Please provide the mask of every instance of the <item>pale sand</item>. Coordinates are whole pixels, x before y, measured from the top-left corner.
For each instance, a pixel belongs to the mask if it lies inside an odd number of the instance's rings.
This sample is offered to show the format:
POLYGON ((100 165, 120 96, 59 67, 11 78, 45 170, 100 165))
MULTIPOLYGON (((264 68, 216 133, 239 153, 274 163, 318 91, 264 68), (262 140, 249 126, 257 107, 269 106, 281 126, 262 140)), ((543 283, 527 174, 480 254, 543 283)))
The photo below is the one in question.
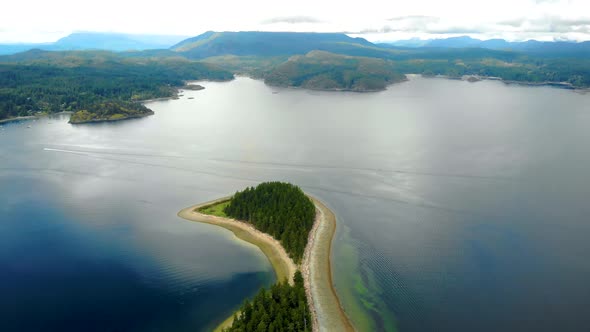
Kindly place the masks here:
MULTIPOLYGON (((331 244, 336 228, 336 220, 334 215, 322 202, 310 196, 316 207, 316 219, 310 233, 301 268, 313 322, 313 331, 354 331, 353 327, 342 308, 332 283, 331 264, 330 260, 331 244)), ((212 201, 185 208, 178 213, 179 217, 192 221, 202 222, 220 226, 232 231, 237 237, 258 246, 268 258, 275 271, 278 280, 288 279, 291 284, 297 267, 280 243, 271 236, 256 229, 248 223, 232 219, 203 214, 195 210, 202 207, 223 202, 232 197, 228 196, 212 201)), ((233 316, 225 320, 215 331, 219 331, 223 328, 230 326, 233 321, 233 316)))
POLYGON ((332 211, 325 206, 322 202, 315 198, 308 195, 313 201, 316 207, 316 220, 309 236, 308 243, 305 250, 302 266, 302 271, 308 300, 314 321, 313 328, 314 331, 356 331, 344 311, 339 300, 332 281, 331 258, 331 246, 336 228, 336 218, 332 211))

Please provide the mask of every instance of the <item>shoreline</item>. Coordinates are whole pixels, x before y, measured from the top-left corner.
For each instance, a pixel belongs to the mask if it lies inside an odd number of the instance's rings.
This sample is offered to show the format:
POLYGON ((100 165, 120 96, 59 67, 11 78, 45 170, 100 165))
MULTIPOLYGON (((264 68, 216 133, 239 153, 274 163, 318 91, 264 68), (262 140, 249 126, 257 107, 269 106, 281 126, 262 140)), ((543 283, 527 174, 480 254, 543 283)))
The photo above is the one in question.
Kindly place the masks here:
MULTIPOLYGON (((278 282, 288 279, 289 283, 293 285, 293 277, 297 267, 293 261, 279 242, 271 236, 256 229, 249 224, 237 220, 204 214, 196 211, 198 209, 210 205, 218 204, 231 199, 231 196, 227 196, 218 199, 195 205, 189 207, 181 210, 177 215, 182 218, 190 221, 205 223, 222 227, 232 232, 238 238, 257 246, 265 255, 271 264, 275 273, 278 282)), ((231 326, 233 322, 233 312, 232 315, 226 319, 216 327, 214 331, 220 331, 224 328, 231 326)))
POLYGON ((66 114, 71 114, 74 112, 66 111, 60 111, 62 112, 50 113, 45 113, 37 115, 25 116, 21 116, 4 119, 0 120, 0 124, 4 124, 12 122, 17 122, 21 121, 39 119, 44 117, 48 117, 53 115, 66 114))
POLYGON ((387 82, 384 88, 378 89, 369 89, 359 90, 343 88, 323 89, 305 87, 301 86, 283 85, 278 85, 267 83, 264 78, 259 79, 247 76, 243 76, 255 80, 260 80, 267 86, 273 88, 283 89, 302 90, 314 91, 325 92, 349 92, 363 94, 375 93, 382 92, 388 90, 392 86, 409 81, 407 77, 402 80, 394 82, 387 82))
POLYGON ((123 117, 124 118, 110 119, 95 119, 84 121, 76 121, 72 122, 71 119, 67 122, 72 125, 87 124, 93 123, 114 122, 123 121, 125 120, 142 118, 156 114, 150 109, 150 111, 145 113, 127 116, 123 117))
MULTIPOLYGON (((329 330, 348 331, 354 331, 354 328, 342 307, 332 281, 331 258, 331 246, 336 228, 336 220, 334 215, 322 202, 315 198, 307 195, 313 202, 316 208, 316 216, 304 253, 304 257, 300 266, 295 265, 280 243, 271 236, 256 229, 251 225, 241 221, 200 213, 195 210, 210 205, 218 204, 231 199, 231 195, 188 207, 178 212, 178 216, 189 221, 201 222, 219 226, 231 231, 240 239, 258 246, 269 260, 277 276, 277 282, 283 280, 281 276, 288 275, 289 283, 293 283, 293 276, 297 268, 300 268, 304 279, 304 285, 313 322, 312 332, 329 330)), ((233 314, 220 324, 214 331, 219 331, 231 325, 233 318, 233 314)))
POLYGON ((304 283, 311 314, 314 321, 312 331, 355 331, 355 329, 343 308, 333 283, 332 277, 331 254, 332 242, 334 238, 336 229, 336 218, 333 212, 317 198, 307 195, 313 202, 316 208, 316 218, 312 229, 310 232, 307 245, 304 252, 304 256, 301 268, 304 279, 304 283))
POLYGON ((525 81, 507 80, 503 79, 499 77, 491 76, 469 75, 464 75, 460 77, 456 77, 445 75, 439 75, 429 76, 421 74, 405 74, 412 76, 419 76, 425 78, 436 78, 453 80, 464 81, 472 83, 476 83, 480 81, 496 81, 504 83, 506 85, 526 86, 533 87, 548 87, 565 90, 569 90, 574 92, 583 93, 590 92, 590 87, 579 87, 575 86, 570 83, 566 82, 554 82, 550 81, 536 82, 525 81))

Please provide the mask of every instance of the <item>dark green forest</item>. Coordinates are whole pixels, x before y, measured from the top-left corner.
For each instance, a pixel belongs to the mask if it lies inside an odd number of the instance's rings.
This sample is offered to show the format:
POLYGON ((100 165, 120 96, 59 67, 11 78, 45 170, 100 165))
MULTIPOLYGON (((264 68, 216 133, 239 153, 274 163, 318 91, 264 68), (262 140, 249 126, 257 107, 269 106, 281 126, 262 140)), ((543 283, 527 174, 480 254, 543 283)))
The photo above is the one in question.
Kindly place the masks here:
POLYGON ((299 187, 288 183, 276 182, 264 182, 255 187, 250 187, 234 195, 224 211, 227 215, 236 219, 248 221, 261 231, 269 234, 279 240, 289 255, 293 258, 296 263, 300 262, 307 243, 308 235, 313 225, 315 217, 315 207, 313 203, 303 192, 299 187))
POLYGON ((300 87, 311 89, 324 90, 369 91, 376 91, 385 89, 387 85, 405 80, 405 76, 397 71, 394 64, 388 60, 374 58, 345 56, 321 51, 313 51, 303 56, 294 56, 284 63, 277 66, 265 76, 265 83, 272 85, 300 87))
POLYGON ((186 80, 208 79, 213 80, 230 80, 234 75, 213 65, 181 59, 126 59, 111 55, 107 57, 103 56, 104 52, 73 52, 69 55, 65 52, 41 60, 13 63, 8 62, 0 63, 0 120, 11 117, 68 111, 75 112, 85 110, 102 118, 125 114, 125 109, 134 114, 151 112, 136 101, 147 99, 173 96, 176 88, 184 85, 186 80))
POLYGON ((311 331, 312 325, 311 317, 305 293, 301 272, 297 271, 294 277, 294 285, 292 286, 285 282, 279 283, 271 286, 270 290, 263 289, 256 295, 252 301, 246 300, 239 310, 239 314, 235 316, 232 326, 224 330, 226 332, 242 332, 251 331, 262 332, 295 331, 311 331))
POLYGON ((456 78, 466 75, 497 78, 507 81, 538 84, 548 84, 572 88, 590 88, 590 59, 584 51, 565 55, 494 50, 479 48, 400 48, 379 46, 358 38, 353 38, 340 34, 307 34, 255 33, 243 32, 239 33, 208 33, 189 39, 169 50, 150 50, 134 52, 84 51, 62 51, 56 52, 36 50, 10 55, 0 56, 0 119, 64 111, 81 112, 76 118, 94 120, 110 120, 144 115, 150 112, 136 102, 141 100, 173 96, 177 88, 189 80, 229 80, 233 78, 232 72, 262 78, 270 85, 291 86, 324 90, 374 91, 384 89, 387 85, 404 80, 404 74, 443 75, 456 78), (259 46, 269 44, 274 45, 271 50, 259 46), (197 54, 200 61, 186 59, 197 54))

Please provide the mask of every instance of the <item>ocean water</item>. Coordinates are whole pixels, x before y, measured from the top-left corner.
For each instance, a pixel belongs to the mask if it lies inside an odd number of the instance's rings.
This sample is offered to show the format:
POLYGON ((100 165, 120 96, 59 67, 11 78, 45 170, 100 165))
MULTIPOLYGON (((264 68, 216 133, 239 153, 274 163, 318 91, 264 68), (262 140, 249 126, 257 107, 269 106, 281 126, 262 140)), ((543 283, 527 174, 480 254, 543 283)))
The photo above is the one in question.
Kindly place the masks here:
POLYGON ((256 247, 237 241, 229 231, 180 219, 175 215, 180 209, 269 180, 291 181, 322 200, 336 213, 338 226, 333 248, 333 272, 337 291, 348 314, 360 331, 497 331, 501 330, 580 331, 590 327, 589 214, 590 170, 590 95, 552 88, 512 86, 493 81, 471 82, 416 78, 378 93, 337 93, 273 88, 245 77, 226 83, 203 82, 203 91, 186 91, 181 99, 148 103, 155 116, 115 123, 71 126, 64 115, 0 126, 0 329, 4 331, 181 331, 210 330, 259 288, 275 281, 267 259, 256 247))

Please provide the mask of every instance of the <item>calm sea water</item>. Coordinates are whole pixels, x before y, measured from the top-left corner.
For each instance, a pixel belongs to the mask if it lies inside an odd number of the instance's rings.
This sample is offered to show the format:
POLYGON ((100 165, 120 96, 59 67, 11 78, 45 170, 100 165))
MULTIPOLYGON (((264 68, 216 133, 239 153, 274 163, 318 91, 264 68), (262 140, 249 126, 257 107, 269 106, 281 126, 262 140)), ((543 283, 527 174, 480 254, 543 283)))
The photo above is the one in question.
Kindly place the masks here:
POLYGON ((441 331, 498 331, 505 330, 578 331, 590 329, 590 221, 590 150, 590 96, 559 89, 507 86, 497 82, 468 82, 416 78, 376 94, 314 92, 271 88, 253 80, 241 78, 229 83, 203 83, 207 90, 185 92, 183 99, 149 103, 156 115, 118 123, 69 126, 66 115, 3 125, 0 130, 0 331, 190 331, 210 329, 257 289, 275 282, 273 272, 265 257, 255 247, 235 240, 230 233, 212 226, 185 221, 175 216, 179 209, 269 180, 292 181, 324 201, 338 216, 338 228, 333 250, 334 279, 345 308, 360 330, 441 331))

